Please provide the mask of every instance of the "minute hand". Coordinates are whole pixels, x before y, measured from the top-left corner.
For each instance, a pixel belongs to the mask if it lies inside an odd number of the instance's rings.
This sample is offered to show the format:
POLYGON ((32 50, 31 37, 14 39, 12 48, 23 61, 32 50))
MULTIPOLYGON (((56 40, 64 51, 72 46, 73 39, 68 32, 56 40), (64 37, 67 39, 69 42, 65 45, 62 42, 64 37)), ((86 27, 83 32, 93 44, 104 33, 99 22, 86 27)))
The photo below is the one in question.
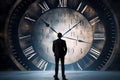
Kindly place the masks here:
POLYGON ((45 23, 46 27, 48 27, 53 31, 56 33, 57 33, 57 31, 51 27, 50 26, 49 24, 42 19, 40 19, 44 22, 42 23, 45 23))
POLYGON ((67 37, 62 37, 64 38, 77 41, 79 42, 88 43, 90 43, 82 40, 78 40, 73 38, 67 37))
POLYGON ((80 21, 71 28, 64 33, 63 36, 66 34, 78 25, 81 21, 80 21))

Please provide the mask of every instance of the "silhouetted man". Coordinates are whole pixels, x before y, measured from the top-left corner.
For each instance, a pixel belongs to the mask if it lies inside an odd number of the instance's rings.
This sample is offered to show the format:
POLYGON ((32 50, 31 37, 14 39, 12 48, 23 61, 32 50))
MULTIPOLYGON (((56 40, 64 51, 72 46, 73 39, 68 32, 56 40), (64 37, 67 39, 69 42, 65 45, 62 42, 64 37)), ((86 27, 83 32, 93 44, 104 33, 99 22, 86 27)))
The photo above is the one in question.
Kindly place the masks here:
POLYGON ((59 59, 61 59, 61 64, 62 72, 62 76, 63 80, 67 80, 65 77, 65 73, 64 62, 64 58, 66 54, 67 50, 67 48, 65 40, 63 40, 61 39, 62 35, 61 33, 58 33, 57 37, 58 35, 58 39, 53 41, 53 50, 55 58, 55 75, 54 76, 55 80, 59 80, 58 77, 58 73, 59 63, 59 59))

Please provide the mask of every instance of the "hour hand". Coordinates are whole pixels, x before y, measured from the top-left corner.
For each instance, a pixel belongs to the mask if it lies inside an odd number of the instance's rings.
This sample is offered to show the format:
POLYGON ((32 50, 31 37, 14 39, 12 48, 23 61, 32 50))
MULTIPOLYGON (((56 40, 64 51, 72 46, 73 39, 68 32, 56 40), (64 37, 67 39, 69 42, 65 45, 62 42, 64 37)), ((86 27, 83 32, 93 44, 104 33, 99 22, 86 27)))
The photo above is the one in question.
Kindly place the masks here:
POLYGON ((86 43, 90 43, 82 40, 80 40, 68 37, 62 37, 64 38, 76 41, 86 43))
POLYGON ((53 31, 56 33, 57 33, 57 31, 51 27, 50 28, 50 24, 46 22, 42 19, 41 19, 46 26, 47 27, 48 27, 53 31))
POLYGON ((42 23, 45 23, 46 27, 50 27, 50 25, 42 19, 40 19, 44 22, 42 23))

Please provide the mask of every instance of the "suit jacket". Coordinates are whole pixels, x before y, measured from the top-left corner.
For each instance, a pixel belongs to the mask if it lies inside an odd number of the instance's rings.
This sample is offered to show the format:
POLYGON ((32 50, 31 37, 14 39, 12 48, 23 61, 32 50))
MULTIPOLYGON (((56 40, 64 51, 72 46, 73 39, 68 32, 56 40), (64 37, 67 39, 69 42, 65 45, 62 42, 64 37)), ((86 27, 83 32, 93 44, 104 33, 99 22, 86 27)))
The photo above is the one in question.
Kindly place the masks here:
POLYGON ((58 57, 64 57, 66 55, 67 49, 66 43, 65 40, 59 39, 55 40, 53 42, 53 47, 52 48, 55 56, 58 57))

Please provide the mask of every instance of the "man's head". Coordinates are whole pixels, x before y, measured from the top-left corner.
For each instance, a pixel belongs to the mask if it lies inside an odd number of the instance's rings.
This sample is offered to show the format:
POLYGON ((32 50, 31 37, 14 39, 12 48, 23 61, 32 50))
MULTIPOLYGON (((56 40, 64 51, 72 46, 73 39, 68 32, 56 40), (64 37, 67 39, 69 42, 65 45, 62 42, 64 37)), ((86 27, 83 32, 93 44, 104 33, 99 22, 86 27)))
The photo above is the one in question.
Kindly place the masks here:
POLYGON ((60 38, 62 37, 62 33, 58 33, 57 37, 60 38))

